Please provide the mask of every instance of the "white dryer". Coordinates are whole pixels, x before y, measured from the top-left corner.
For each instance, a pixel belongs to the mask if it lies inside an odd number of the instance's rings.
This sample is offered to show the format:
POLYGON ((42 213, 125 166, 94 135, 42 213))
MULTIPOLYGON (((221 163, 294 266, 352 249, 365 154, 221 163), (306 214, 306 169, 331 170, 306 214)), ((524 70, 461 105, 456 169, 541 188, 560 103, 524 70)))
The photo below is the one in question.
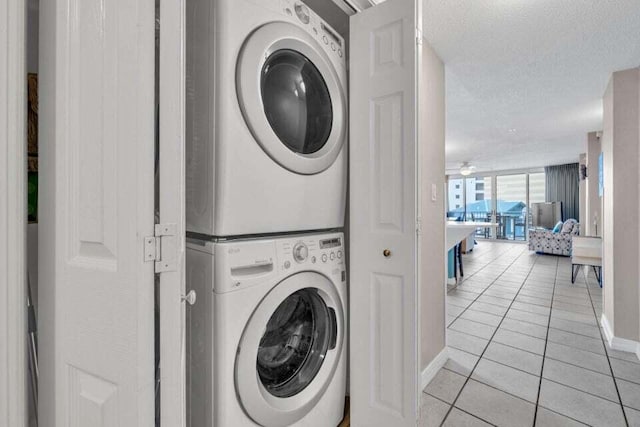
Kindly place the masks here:
POLYGON ((187 231, 212 236, 226 236, 340 228, 344 224, 347 174, 347 80, 344 40, 316 14, 299 0, 189 0, 187 22, 187 231))
POLYGON ((338 233, 300 235, 269 239, 239 240, 212 242, 189 240, 187 248, 187 288, 197 291, 197 301, 187 312, 187 402, 188 425, 192 427, 295 426, 321 427, 338 425, 343 416, 346 381, 346 323, 347 297, 343 235, 338 233))

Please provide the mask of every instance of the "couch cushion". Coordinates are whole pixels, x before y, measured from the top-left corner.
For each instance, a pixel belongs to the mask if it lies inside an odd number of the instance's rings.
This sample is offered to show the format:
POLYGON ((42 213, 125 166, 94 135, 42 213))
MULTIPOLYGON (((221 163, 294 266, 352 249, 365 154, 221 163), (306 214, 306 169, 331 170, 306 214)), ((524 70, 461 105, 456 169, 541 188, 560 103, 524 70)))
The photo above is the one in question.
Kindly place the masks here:
POLYGON ((571 233, 572 229, 573 231, 574 225, 578 222, 574 219, 567 219, 562 226, 561 233, 568 234, 566 233, 571 233))

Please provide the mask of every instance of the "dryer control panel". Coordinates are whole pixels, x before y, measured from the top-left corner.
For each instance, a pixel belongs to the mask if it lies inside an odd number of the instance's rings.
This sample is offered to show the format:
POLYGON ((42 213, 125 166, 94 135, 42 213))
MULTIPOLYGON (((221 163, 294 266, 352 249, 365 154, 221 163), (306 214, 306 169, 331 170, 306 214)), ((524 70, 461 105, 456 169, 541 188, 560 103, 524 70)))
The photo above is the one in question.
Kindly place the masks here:
POLYGON ((344 39, 330 26, 305 4, 301 1, 297 0, 281 0, 281 6, 283 11, 286 15, 294 18, 315 38, 328 54, 340 63, 344 65, 346 61, 345 54, 346 48, 344 39))
POLYGON ((214 292, 222 293, 246 288, 271 282, 276 283, 293 274, 304 271, 314 271, 319 272, 332 279, 337 283, 346 282, 344 242, 344 237, 342 233, 325 233, 282 237, 282 238, 222 242, 215 244, 215 267, 214 292))

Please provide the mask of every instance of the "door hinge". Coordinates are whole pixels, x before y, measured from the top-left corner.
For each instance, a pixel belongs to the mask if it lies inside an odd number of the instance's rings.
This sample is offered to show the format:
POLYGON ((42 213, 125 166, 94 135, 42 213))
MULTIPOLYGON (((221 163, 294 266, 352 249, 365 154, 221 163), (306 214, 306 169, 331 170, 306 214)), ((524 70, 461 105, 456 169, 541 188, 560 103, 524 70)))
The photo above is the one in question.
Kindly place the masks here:
POLYGON ((422 45, 423 43, 423 37, 421 29, 417 28, 416 29, 416 44, 418 45, 422 45))
POLYGON ((421 235, 422 233, 422 220, 421 218, 417 218, 416 221, 416 233, 417 235, 421 235))
POLYGON ((154 271, 157 273, 177 271, 177 224, 173 223, 166 223, 164 224, 156 224, 154 236, 145 237, 144 242, 144 262, 155 262, 154 271))

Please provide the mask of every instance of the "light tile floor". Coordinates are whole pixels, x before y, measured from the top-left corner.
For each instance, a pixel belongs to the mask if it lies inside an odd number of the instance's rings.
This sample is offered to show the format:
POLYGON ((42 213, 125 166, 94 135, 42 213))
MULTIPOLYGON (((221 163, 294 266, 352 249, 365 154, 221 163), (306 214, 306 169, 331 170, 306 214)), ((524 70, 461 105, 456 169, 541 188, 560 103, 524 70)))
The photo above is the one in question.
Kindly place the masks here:
POLYGON ((619 426, 640 426, 640 362, 635 355, 612 350, 605 344, 599 322, 602 310, 602 293, 591 270, 589 277, 581 273, 575 284, 571 284, 570 258, 533 254, 523 244, 480 242, 471 255, 464 255, 465 279, 447 295, 447 336, 450 358, 423 392, 421 426, 572 426, 587 425, 612 427, 619 426))

